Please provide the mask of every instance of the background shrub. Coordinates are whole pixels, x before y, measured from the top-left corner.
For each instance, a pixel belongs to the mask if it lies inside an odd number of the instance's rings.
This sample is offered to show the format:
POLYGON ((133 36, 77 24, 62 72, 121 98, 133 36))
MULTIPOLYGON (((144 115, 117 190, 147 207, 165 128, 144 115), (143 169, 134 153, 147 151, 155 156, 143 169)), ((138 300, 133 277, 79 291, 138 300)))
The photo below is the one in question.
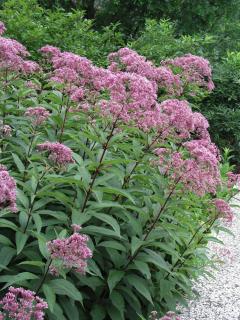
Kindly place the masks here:
POLYGON ((17 1, 13 0, 9 0, 4 3, 0 13, 0 19, 4 21, 7 27, 7 35, 23 43, 27 47, 34 58, 39 58, 38 50, 42 45, 50 44, 67 51, 72 51, 81 55, 86 56, 99 64, 106 64, 106 58, 109 52, 116 50, 122 43, 122 36, 120 32, 116 30, 116 26, 112 25, 108 26, 100 32, 92 30, 93 22, 84 18, 84 12, 79 10, 67 12, 60 8, 52 11, 43 8, 38 4, 37 0, 21 0, 17 1))

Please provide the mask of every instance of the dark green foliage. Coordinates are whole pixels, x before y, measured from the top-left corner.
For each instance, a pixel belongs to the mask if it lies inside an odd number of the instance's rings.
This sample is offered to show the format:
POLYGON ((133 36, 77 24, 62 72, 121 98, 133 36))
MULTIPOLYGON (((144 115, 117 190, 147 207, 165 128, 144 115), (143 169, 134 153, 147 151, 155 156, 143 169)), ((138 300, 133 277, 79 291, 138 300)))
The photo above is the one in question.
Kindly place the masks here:
POLYGON ((176 36, 176 25, 168 20, 162 20, 158 22, 155 20, 147 20, 144 31, 142 31, 139 37, 135 41, 130 42, 130 46, 140 54, 145 56, 159 65, 162 60, 174 57, 183 55, 189 53, 205 56, 208 52, 208 48, 215 44, 215 40, 213 36, 207 34, 205 35, 198 35, 192 36, 188 35, 176 36))
POLYGON ((107 25, 112 22, 120 22, 123 30, 128 35, 135 36, 144 27, 145 19, 154 19, 158 20, 163 18, 167 18, 177 22, 177 33, 190 34, 208 32, 215 32, 216 26, 225 23, 225 19, 237 21, 239 17, 239 1, 233 0, 205 0, 201 1, 197 0, 176 0, 172 1, 164 0, 160 1, 152 0, 106 0, 101 1, 101 5, 96 14, 96 20, 99 25, 107 25))
POLYGON ((211 129, 209 129, 214 140, 219 146, 220 148, 229 147, 233 152, 232 161, 239 166, 240 160, 240 106, 240 94, 239 90, 240 78, 240 52, 232 52, 228 53, 227 57, 222 59, 221 63, 215 64, 214 75, 215 89, 211 95, 202 103, 201 110, 209 120, 211 129))
POLYGON ((122 45, 122 38, 120 33, 116 30, 116 26, 108 26, 101 32, 94 31, 92 28, 92 21, 84 18, 84 13, 81 11, 66 12, 62 9, 57 9, 53 11, 44 9, 38 5, 36 0, 10 0, 5 3, 0 11, 0 20, 5 22, 7 29, 7 36, 14 38, 23 43, 30 51, 35 58, 39 57, 38 50, 41 46, 48 44, 58 47, 66 51, 71 51, 86 57, 100 64, 105 64, 108 53, 115 50, 122 45))

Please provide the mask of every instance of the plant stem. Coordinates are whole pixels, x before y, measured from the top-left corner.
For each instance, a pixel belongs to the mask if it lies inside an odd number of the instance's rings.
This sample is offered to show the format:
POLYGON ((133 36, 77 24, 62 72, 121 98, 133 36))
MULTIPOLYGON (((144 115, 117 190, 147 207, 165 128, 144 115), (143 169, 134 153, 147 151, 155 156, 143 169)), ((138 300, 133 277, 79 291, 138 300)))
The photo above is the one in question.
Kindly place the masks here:
MULTIPOLYGON (((161 215, 165 210, 167 204, 175 190, 182 177, 181 175, 176 182, 174 186, 169 193, 157 215, 154 221, 150 227, 148 231, 145 236, 144 235, 143 241, 146 241, 150 234, 154 228, 161 215)), ((124 269, 125 270, 132 261, 136 258, 140 251, 142 247, 141 245, 136 251, 133 256, 131 256, 129 260, 125 266, 124 269)))
POLYGON ((28 217, 27 222, 24 229, 23 233, 26 233, 28 226, 30 222, 32 216, 32 212, 35 200, 36 194, 37 192, 41 181, 47 172, 48 170, 48 168, 46 168, 43 172, 38 181, 35 189, 32 195, 32 199, 30 205, 28 213, 28 217))
MULTIPOLYGON (((24 165, 26 168, 28 160, 28 159, 30 156, 31 155, 31 151, 34 139, 35 139, 36 133, 35 129, 34 127, 31 138, 30 139, 29 147, 27 152, 26 157, 24 160, 24 165)), ((26 177, 27 168, 24 169, 23 177, 23 181, 25 181, 26 177)))
MULTIPOLYGON (((199 227, 193 235, 188 244, 186 248, 183 253, 182 253, 180 257, 173 266, 171 272, 172 270, 173 272, 177 265, 179 270, 183 265, 184 265, 187 260, 187 257, 181 262, 179 266, 178 265, 178 264, 185 253, 189 248, 190 245, 202 227, 208 223, 208 222, 212 222, 210 224, 204 232, 203 232, 204 234, 209 232, 214 224, 218 217, 218 215, 217 215, 212 219, 210 219, 208 220, 199 227)), ((198 240, 197 244, 201 243, 202 240, 204 236, 203 234, 199 240, 198 240)), ((166 277, 167 279, 170 274, 169 272, 166 277)))
POLYGON ((47 275, 49 271, 50 265, 51 267, 52 259, 50 259, 47 264, 46 269, 45 267, 45 271, 38 287, 36 290, 36 295, 38 294, 42 286, 43 285, 47 275))
MULTIPOLYGON (((82 158, 84 161, 85 159, 86 153, 84 149, 84 152, 82 158)), ((89 140, 87 137, 86 142, 85 144, 87 148, 88 146, 89 140)))
MULTIPOLYGON (((123 183, 121 187, 123 190, 126 187, 130 180, 132 176, 132 175, 138 166, 142 161, 145 155, 145 154, 138 160, 137 160, 134 166, 128 175, 125 176, 124 179, 123 183)), ((149 145, 142 151, 146 152, 150 151, 151 148, 155 143, 162 135, 165 130, 162 132, 154 138, 150 145, 149 145)), ((121 197, 121 195, 116 195, 113 200, 114 202, 119 200, 121 197)), ((111 206, 106 213, 110 213, 112 209, 111 206)))
POLYGON ((103 160, 111 139, 113 136, 119 116, 117 116, 115 121, 114 122, 110 133, 105 144, 104 145, 102 153, 100 158, 99 163, 92 176, 91 182, 87 191, 86 194, 83 204, 81 212, 84 212, 85 209, 90 196, 91 195, 93 186, 102 165, 103 160))
POLYGON ((27 154, 27 159, 29 157, 31 153, 31 149, 33 144, 34 139, 36 135, 35 129, 34 129, 31 137, 29 146, 27 154))
POLYGON ((65 126, 67 118, 67 116, 69 108, 69 104, 70 98, 68 97, 67 101, 67 105, 65 110, 63 122, 60 132, 59 140, 60 144, 62 142, 62 138, 64 131, 65 126))

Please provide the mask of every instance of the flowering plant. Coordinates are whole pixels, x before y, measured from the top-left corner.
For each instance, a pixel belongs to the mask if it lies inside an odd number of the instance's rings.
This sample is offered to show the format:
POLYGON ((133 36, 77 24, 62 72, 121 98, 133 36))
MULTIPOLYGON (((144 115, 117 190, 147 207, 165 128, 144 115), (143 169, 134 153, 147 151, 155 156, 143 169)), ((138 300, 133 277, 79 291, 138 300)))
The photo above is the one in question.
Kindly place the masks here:
MULTIPOLYGON (((185 92, 188 81, 200 90, 212 90, 211 69, 207 61, 195 56, 191 60, 191 70, 186 69, 186 58, 177 60, 178 66, 183 60, 183 65, 178 74, 169 66, 158 67, 127 47, 109 55, 109 64, 107 68, 100 68, 84 57, 49 46, 42 47, 43 62, 41 66, 29 62, 27 50, 20 44, 2 36, 0 40, 1 112, 1 126, 11 128, 10 134, 1 134, 0 203, 0 251, 2 292, 10 286, 22 288, 10 288, 0 302, 0 317, 10 310, 6 305, 9 295, 20 305, 23 313, 30 309, 32 313, 41 302, 39 320, 46 306, 38 296, 47 300, 46 319, 54 320, 59 319, 137 319, 148 316, 152 310, 157 310, 160 316, 174 317, 174 313, 168 313, 185 299, 191 288, 191 279, 211 263, 206 254, 206 245, 212 229, 220 230, 222 222, 230 219, 230 208, 222 202, 235 193, 233 186, 239 178, 228 171, 231 171, 227 163, 221 164, 219 152, 208 135, 208 122, 201 114, 192 111, 190 104, 186 101, 185 92), (30 306, 23 300, 19 301, 19 295, 25 295, 23 287, 30 290, 30 306), (11 294, 18 294, 17 301, 11 294), (207 74, 208 82, 202 82, 207 74)), ((2 34, 5 30, 4 25, 0 25, 2 34)))

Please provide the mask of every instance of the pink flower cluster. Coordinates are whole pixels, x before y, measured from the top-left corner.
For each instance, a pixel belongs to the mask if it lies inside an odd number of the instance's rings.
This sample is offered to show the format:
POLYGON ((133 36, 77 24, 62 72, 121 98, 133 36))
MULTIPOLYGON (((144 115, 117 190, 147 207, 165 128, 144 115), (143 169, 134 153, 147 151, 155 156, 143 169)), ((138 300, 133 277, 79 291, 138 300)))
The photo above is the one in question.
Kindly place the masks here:
POLYGON ((91 62, 85 58, 69 52, 59 52, 52 49, 54 48, 45 47, 40 50, 50 52, 51 56, 50 61, 53 67, 53 75, 51 78, 52 81, 63 83, 65 84, 65 89, 70 95, 72 101, 80 102, 85 96, 84 105, 89 99, 92 105, 97 101, 94 97, 99 97, 99 101, 98 106, 101 110, 103 115, 113 116, 117 116, 125 122, 134 121, 140 117, 143 117, 145 112, 154 108, 157 101, 157 87, 153 83, 144 76, 139 75, 135 73, 123 72, 114 73, 109 70, 93 66, 91 62), (100 100, 102 90, 108 92, 109 100, 100 100))
POLYGON ((182 91, 183 91, 180 78, 178 75, 174 75, 170 68, 161 66, 162 67, 158 67, 154 66, 152 62, 146 60, 146 58, 140 55, 136 52, 128 48, 122 48, 116 52, 109 55, 110 64, 109 68, 112 72, 117 73, 121 71, 130 73, 134 73, 145 77, 152 82, 155 88, 164 89, 167 94, 174 95, 181 95, 182 91))
POLYGON ((48 118, 50 114, 48 110, 47 110, 43 107, 39 106, 39 107, 28 108, 25 112, 24 115, 31 118, 33 125, 36 126, 40 125, 48 118))
POLYGON ((227 175, 228 180, 227 183, 228 188, 231 188, 238 184, 240 180, 240 174, 235 174, 232 172, 228 172, 227 175))
MULTIPOLYGON (((33 73, 40 70, 39 66, 36 62, 25 60, 25 58, 30 55, 29 54, 25 47, 21 44, 15 40, 13 39, 4 38, 0 36, 0 68, 5 74, 6 75, 8 71, 17 72, 21 72, 26 74, 31 73, 33 73)), ((2 35, 5 30, 5 26, 1 21, 0 24, 0 35, 1 33, 2 35)))
POLYGON ((3 22, 0 21, 0 35, 1 37, 2 33, 3 35, 6 30, 6 28, 3 22))
POLYGON ((18 288, 10 287, 8 291, 4 297, 0 301, 0 309, 3 313, 0 313, 0 318, 4 319, 25 320, 44 320, 44 309, 47 309, 48 307, 47 303, 33 292, 29 290, 26 290, 22 288, 18 288))
POLYGON ((155 153, 158 157, 157 161, 152 162, 159 166, 160 173, 167 175, 177 183, 182 183, 186 189, 200 196, 210 192, 211 193, 215 194, 217 188, 221 183, 219 168, 219 154, 215 145, 208 140, 203 140, 194 140, 184 143, 183 146, 182 152, 171 152, 170 149, 161 148, 155 149, 155 153))
POLYGON ((194 123, 193 113, 187 101, 183 100, 171 99, 173 100, 166 100, 162 102, 160 106, 163 112, 167 117, 166 116, 167 127, 169 128, 168 131, 172 131, 176 132, 179 137, 180 138, 185 139, 183 138, 188 138, 190 137, 190 133, 194 131, 195 130, 194 123))
MULTIPOLYGON (((87 246, 88 236, 79 234, 75 232, 68 238, 62 239, 58 239, 51 241, 47 243, 47 247, 51 255, 51 258, 53 261, 50 271, 52 274, 57 275, 62 268, 73 269, 79 273, 84 274, 87 266, 86 260, 92 257, 92 252, 87 246)), ((74 224, 73 228, 77 231, 76 227, 74 224)))
POLYGON ((201 139, 211 140, 208 131, 209 126, 208 122, 204 116, 197 112, 192 112, 191 108, 186 100, 168 99, 157 105, 155 109, 144 113, 144 120, 139 115, 138 125, 146 131, 154 127, 158 132, 162 132, 161 138, 173 137, 182 140, 191 138, 192 135, 201 139))
POLYGON ((2 120, 0 120, 0 136, 5 137, 10 137, 12 132, 12 128, 8 125, 4 125, 2 120))
MULTIPOLYGON (((152 129, 162 129, 166 130, 166 127, 173 127, 178 131, 178 136, 186 138, 190 137, 190 131, 194 131, 202 138, 209 138, 207 121, 201 114, 192 112, 186 101, 181 101, 174 99, 165 101, 159 105, 158 100, 158 93, 159 89, 164 89, 167 94, 174 96, 182 94, 182 85, 179 75, 174 75, 168 66, 155 67, 152 63, 129 48, 123 48, 118 51, 109 55, 110 67, 107 69, 95 67, 88 59, 69 52, 60 52, 57 48, 49 46, 44 46, 41 51, 52 65, 53 69, 51 80, 65 84, 65 90, 70 96, 71 100, 78 102, 81 109, 87 111, 90 109, 85 107, 91 105, 91 108, 99 108, 103 116, 117 117, 124 122, 135 124, 146 132, 152 129), (102 98, 103 91, 104 95, 107 99, 102 98)), ((173 131, 169 128, 166 133, 173 131)))
POLYGON ((212 245, 211 247, 211 251, 214 252, 212 258, 217 258, 218 262, 227 263, 231 263, 234 261, 235 257, 235 256, 232 251, 231 252, 228 248, 224 247, 223 246, 218 244, 219 245, 212 245))
POLYGON ((152 311, 149 318, 151 320, 181 320, 180 317, 177 316, 175 312, 170 311, 166 313, 167 314, 160 318, 158 318, 158 313, 156 311, 152 311))
POLYGON ((64 166, 70 163, 73 163, 74 161, 72 157, 72 150, 68 147, 58 142, 51 142, 47 141, 47 142, 37 145, 37 149, 40 151, 45 151, 49 152, 49 160, 51 160, 54 164, 62 166, 64 166))
POLYGON ((17 211, 16 202, 16 183, 14 179, 10 176, 7 170, 4 166, 0 165, 0 209, 7 208, 12 212, 16 212, 17 211))
POLYGON ((38 51, 43 54, 43 55, 47 60, 51 60, 53 56, 55 56, 59 54, 60 54, 61 50, 56 47, 49 45, 47 45, 43 47, 38 51))
POLYGON ((40 90, 41 89, 41 85, 30 80, 25 82, 25 86, 30 89, 36 90, 40 90))
POLYGON ((208 60, 201 57, 190 54, 186 54, 186 55, 165 61, 163 64, 166 65, 170 65, 175 66, 181 68, 183 72, 183 76, 187 82, 192 83, 194 83, 201 87, 205 87, 207 90, 212 91, 214 88, 214 84, 212 80, 212 72, 211 67, 208 60))
POLYGON ((101 101, 100 105, 102 110, 103 114, 107 115, 109 114, 118 117, 125 122, 131 122, 138 123, 139 120, 143 118, 146 112, 150 112, 155 109, 157 96, 156 91, 153 86, 151 82, 144 77, 131 73, 123 72, 116 75, 112 85, 109 86, 110 100, 101 101))
POLYGON ((231 223, 232 222, 234 217, 233 212, 231 208, 227 202, 222 199, 216 199, 213 201, 217 211, 219 213, 220 217, 224 219, 227 223, 231 223))
POLYGON ((165 314, 167 315, 165 315, 161 318, 158 320, 181 320, 180 317, 177 316, 175 312, 170 311, 165 314))

